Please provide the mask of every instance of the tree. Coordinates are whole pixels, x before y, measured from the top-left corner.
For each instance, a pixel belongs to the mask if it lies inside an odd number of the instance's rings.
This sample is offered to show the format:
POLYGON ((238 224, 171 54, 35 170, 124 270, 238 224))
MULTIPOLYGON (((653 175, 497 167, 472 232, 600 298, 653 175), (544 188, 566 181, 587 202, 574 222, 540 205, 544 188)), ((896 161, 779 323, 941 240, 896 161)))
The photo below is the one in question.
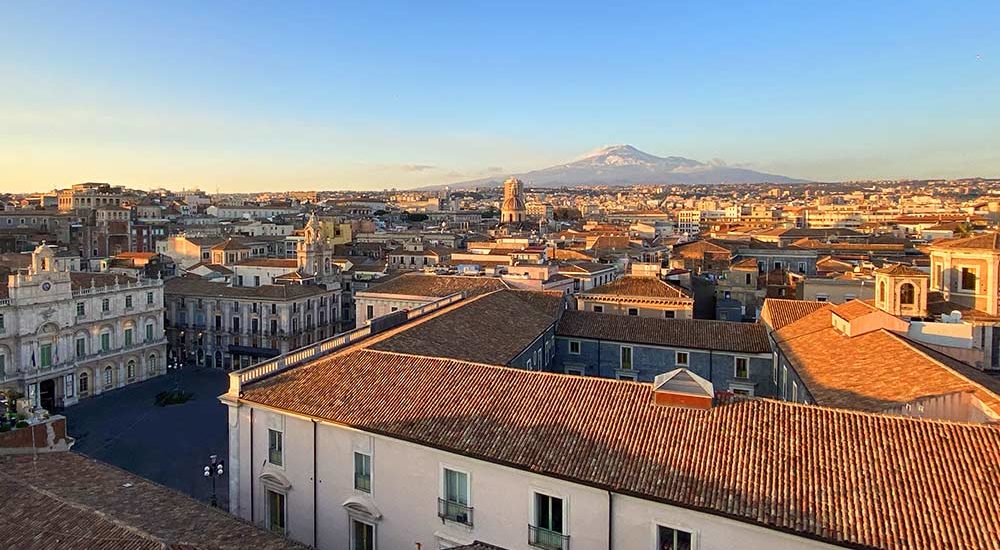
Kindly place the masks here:
POLYGON ((420 222, 428 220, 429 218, 428 214, 418 213, 406 213, 406 220, 409 222, 420 222))

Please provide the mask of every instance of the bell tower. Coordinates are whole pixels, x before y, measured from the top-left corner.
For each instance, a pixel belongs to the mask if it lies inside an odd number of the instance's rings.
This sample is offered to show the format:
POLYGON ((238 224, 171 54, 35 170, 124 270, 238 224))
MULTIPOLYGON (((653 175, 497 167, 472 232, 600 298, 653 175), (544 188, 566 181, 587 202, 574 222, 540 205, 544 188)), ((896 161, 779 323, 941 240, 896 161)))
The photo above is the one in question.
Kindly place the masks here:
POLYGON ((900 317, 927 317, 927 297, 930 279, 929 274, 915 268, 901 264, 894 264, 875 271, 875 303, 876 307, 887 313, 900 317))

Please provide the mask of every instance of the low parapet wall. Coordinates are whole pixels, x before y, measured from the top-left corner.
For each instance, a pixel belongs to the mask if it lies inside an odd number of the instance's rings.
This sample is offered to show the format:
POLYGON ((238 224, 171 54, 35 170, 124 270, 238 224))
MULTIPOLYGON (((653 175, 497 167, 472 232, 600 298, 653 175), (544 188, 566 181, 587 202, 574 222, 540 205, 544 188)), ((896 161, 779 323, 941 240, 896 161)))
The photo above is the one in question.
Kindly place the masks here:
POLYGON ((64 416, 57 415, 51 417, 44 421, 21 428, 15 429, 5 432, 0 432, 0 455, 23 454, 29 454, 37 452, 52 452, 69 450, 74 440, 66 435, 66 420, 64 416))

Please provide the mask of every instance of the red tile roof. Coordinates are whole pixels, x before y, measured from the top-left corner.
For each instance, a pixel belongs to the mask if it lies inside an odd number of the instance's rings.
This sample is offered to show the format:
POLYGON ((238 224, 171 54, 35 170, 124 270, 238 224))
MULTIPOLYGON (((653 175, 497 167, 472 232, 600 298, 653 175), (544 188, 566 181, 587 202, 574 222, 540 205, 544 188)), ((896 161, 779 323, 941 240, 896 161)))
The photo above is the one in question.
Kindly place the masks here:
POLYGON ((764 326, 760 324, 709 320, 683 319, 669 319, 605 314, 583 311, 565 311, 557 329, 557 335, 564 337, 614 341, 653 345, 747 353, 770 353, 771 349, 764 326))
POLYGON ((586 297, 595 295, 606 296, 625 296, 639 298, 690 298, 683 290, 667 283, 654 276, 636 276, 628 275, 621 278, 591 289, 581 294, 586 297))
MULTIPOLYGON (((922 398, 957 392, 970 392, 996 415, 1000 417, 1000 397, 990 389, 973 381, 916 347, 908 340, 883 329, 848 337, 833 327, 831 317, 834 307, 816 311, 774 333, 775 344, 787 358, 817 404, 877 412, 893 409, 922 398)), ((868 305, 854 301, 836 308, 853 304, 868 305)))
POLYGON ((372 349, 427 356, 457 359, 466 361, 506 365, 513 360, 559 319, 564 307, 562 296, 556 293, 515 290, 502 290, 460 302, 455 308, 414 325, 372 345, 372 349))
POLYGON ((217 508, 212 508, 189 497, 122 470, 72 452, 59 452, 28 456, 0 456, 0 523, 0 547, 7 549, 70 550, 159 550, 166 548, 181 548, 223 550, 241 550, 247 548, 259 550, 301 549, 305 547, 255 527, 217 508))
POLYGON ((761 320, 772 330, 779 330, 785 326, 817 310, 831 306, 826 302, 770 298, 766 298, 761 313, 761 320))
POLYGON ((952 249, 962 249, 985 250, 1000 251, 1000 233, 994 232, 969 237, 953 239, 945 239, 933 242, 931 248, 952 249))
POLYGON ((997 548, 1000 532, 1000 430, 986 426, 895 417, 756 399, 728 401, 706 411, 653 405, 650 385, 591 377, 577 377, 364 350, 350 350, 280 374, 244 389, 243 400, 543 475, 717 515, 836 544, 883 549, 950 548, 997 548))
POLYGON ((465 292, 469 296, 510 288, 507 284, 499 278, 463 276, 450 276, 416 273, 407 273, 370 287, 358 293, 363 295, 372 294, 386 294, 404 296, 415 296, 433 298, 444 297, 460 292, 465 292))

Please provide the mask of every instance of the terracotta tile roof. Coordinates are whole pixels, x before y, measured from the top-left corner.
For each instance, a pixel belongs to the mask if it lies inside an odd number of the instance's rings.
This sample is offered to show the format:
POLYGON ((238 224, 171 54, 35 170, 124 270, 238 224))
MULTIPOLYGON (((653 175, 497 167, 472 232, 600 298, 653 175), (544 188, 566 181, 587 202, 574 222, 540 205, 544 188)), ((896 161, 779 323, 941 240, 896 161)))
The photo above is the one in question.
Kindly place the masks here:
POLYGON ((772 331, 779 330, 785 326, 817 310, 832 305, 825 302, 771 298, 766 298, 761 313, 761 319, 772 331))
POLYGON ((669 319, 605 314, 583 311, 565 311, 557 329, 557 335, 565 337, 615 341, 643 344, 747 353, 770 353, 771 349, 764 326, 760 324, 694 319, 669 319))
POLYGON ((563 298, 557 293, 511 290, 502 290, 461 302, 457 308, 412 326, 372 345, 371 349, 417 355, 448 358, 482 363, 506 365, 524 350, 558 320, 563 310, 563 298))
POLYGON ((818 310, 774 333, 775 343, 788 359, 818 405, 878 412, 891 409, 920 398, 956 392, 972 392, 1000 416, 1000 396, 954 371, 945 364, 914 347, 910 341, 884 329, 877 330, 852 337, 845 336, 832 326, 832 308, 818 310))
POLYGON ((388 294, 404 296, 435 297, 444 297, 460 292, 466 292, 470 296, 509 288, 507 284, 498 278, 486 277, 453 276, 435 275, 418 273, 406 273, 390 280, 370 287, 363 291, 363 294, 388 294))
POLYGON ((996 232, 993 232, 964 238, 950 239, 943 239, 932 243, 932 249, 936 248, 947 249, 964 249, 987 250, 1000 251, 1000 233, 996 232))
POLYGON ((752 269, 758 269, 758 263, 757 258, 749 257, 738 261, 731 264, 731 268, 752 269))
POLYGON ((167 280, 164 285, 165 294, 202 297, 244 299, 283 300, 301 299, 321 295, 328 292, 325 288, 317 285, 302 285, 298 284, 276 285, 263 285, 255 287, 249 287, 229 286, 223 283, 209 281, 196 276, 182 276, 167 280))
POLYGON ((133 283, 138 281, 134 278, 119 274, 109 273, 70 272, 71 281, 71 285, 74 290, 84 288, 90 288, 92 285, 98 287, 114 286, 116 281, 120 284, 133 283))
POLYGON ((559 272, 572 273, 583 273, 592 274, 615 269, 614 265, 582 261, 574 261, 572 262, 568 262, 560 263, 559 268, 559 272))
POLYGON ((205 268, 211 271, 224 275, 232 275, 234 272, 230 269, 220 264, 215 264, 204 262, 200 262, 185 269, 185 271, 192 272, 199 268, 205 268))
POLYGON ((637 276, 627 275, 621 278, 591 289, 583 293, 582 296, 624 296, 640 298, 690 298, 683 290, 652 276, 637 276))
POLYGON ((247 250, 251 248, 239 240, 232 238, 227 238, 226 240, 211 247, 212 250, 225 251, 247 250))
POLYGON ((305 547, 257 528, 219 509, 213 508, 172 490, 111 466, 72 452, 59 452, 29 456, 0 456, 0 498, 5 503, 0 509, 0 547, 14 549, 103 550, 161 550, 165 548, 181 548, 223 550, 241 550, 245 548, 260 550, 301 549, 305 547))
POLYGON ((876 270, 877 273, 881 273, 889 275, 900 276, 907 276, 912 277, 916 276, 929 277, 929 274, 926 272, 908 265, 902 264, 891 264, 876 270))
POLYGON ((244 400, 527 471, 843 545, 890 549, 943 548, 996 548, 1000 535, 1000 430, 989 426, 921 420, 756 399, 730 400, 706 411, 652 405, 650 385, 592 377, 578 377, 363 350, 327 357, 245 388, 244 400))
POLYGON ((874 306, 863 301, 855 299, 841 304, 831 306, 830 310, 838 316, 847 321, 853 320, 869 314, 878 310, 874 306))

